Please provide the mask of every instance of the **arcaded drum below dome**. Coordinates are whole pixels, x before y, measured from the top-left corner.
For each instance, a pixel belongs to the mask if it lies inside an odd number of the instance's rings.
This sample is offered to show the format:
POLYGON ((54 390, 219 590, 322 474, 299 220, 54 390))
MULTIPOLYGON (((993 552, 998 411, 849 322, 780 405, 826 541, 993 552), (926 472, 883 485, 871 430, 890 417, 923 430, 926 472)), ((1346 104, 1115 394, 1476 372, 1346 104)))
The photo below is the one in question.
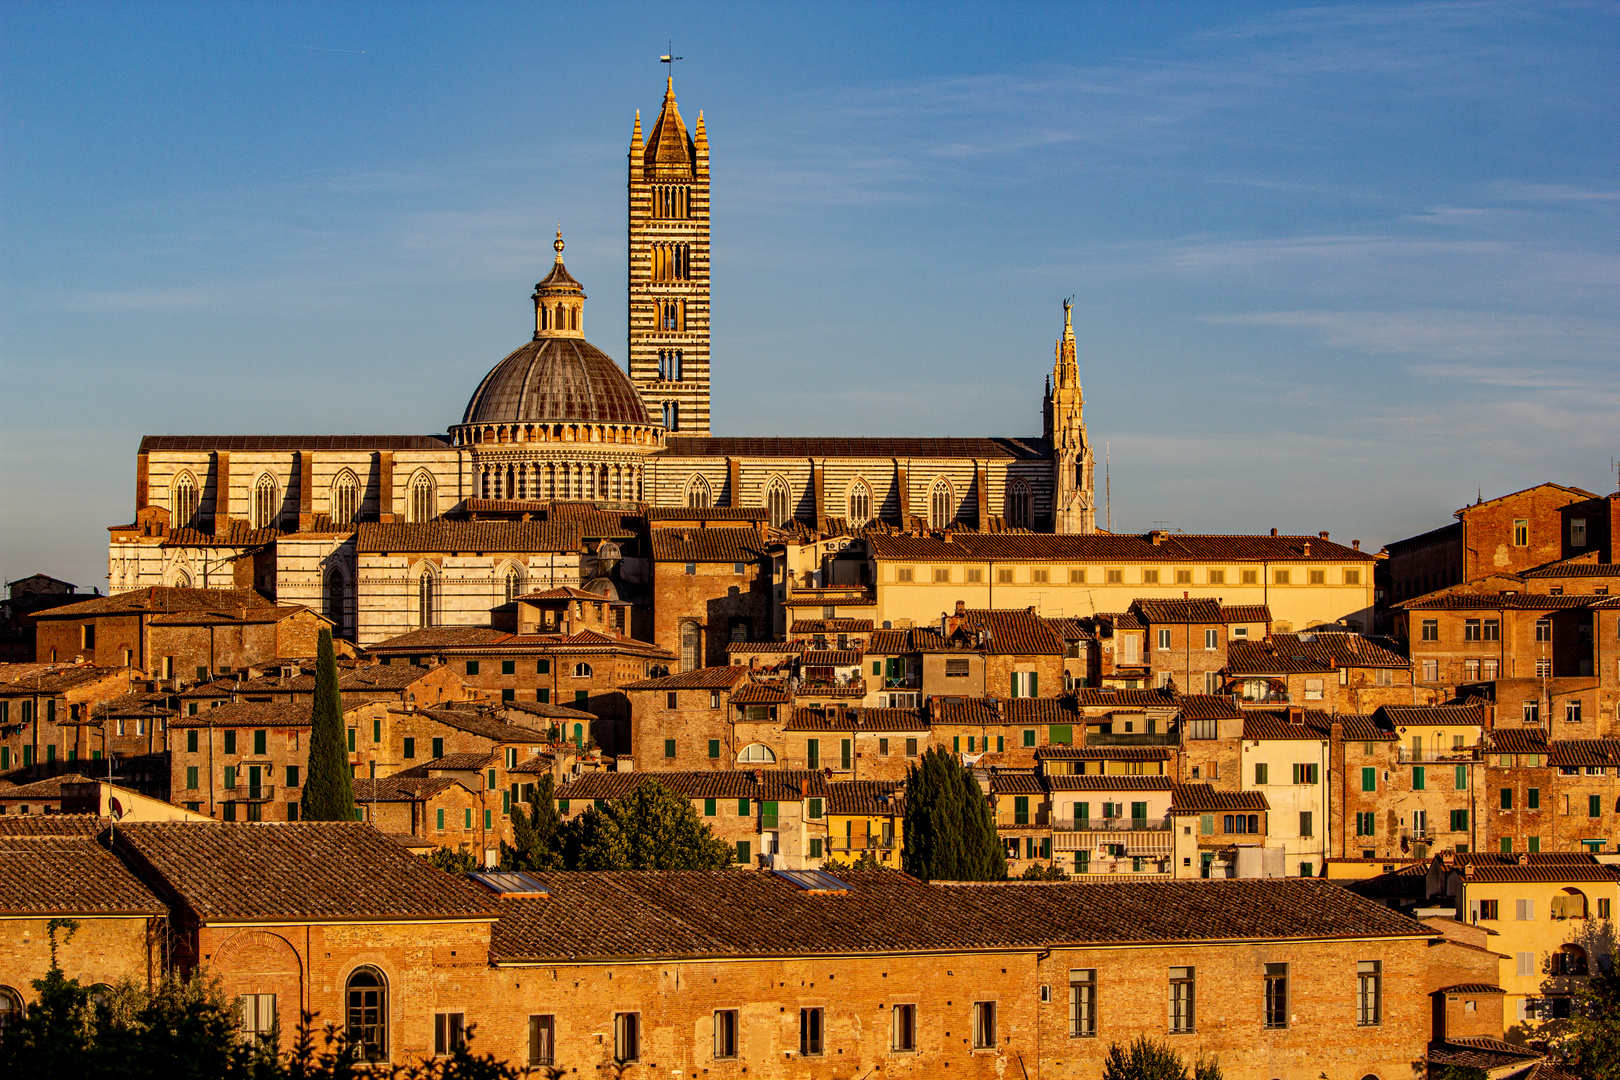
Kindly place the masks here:
POLYGON ((462 425, 576 421, 615 424, 649 425, 650 420, 641 396, 625 372, 608 356, 579 336, 544 336, 528 342, 497 364, 484 378, 467 405, 462 425))

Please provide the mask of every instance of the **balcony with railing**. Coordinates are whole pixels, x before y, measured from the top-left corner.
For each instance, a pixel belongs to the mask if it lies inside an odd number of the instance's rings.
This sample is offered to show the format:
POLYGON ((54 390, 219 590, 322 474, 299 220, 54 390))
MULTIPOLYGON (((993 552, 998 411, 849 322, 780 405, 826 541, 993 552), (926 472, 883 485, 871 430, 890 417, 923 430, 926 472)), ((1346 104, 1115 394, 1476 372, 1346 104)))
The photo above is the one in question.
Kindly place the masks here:
POLYGON ((1167 815, 1163 818, 1111 817, 1089 818, 1058 818, 1052 820, 1051 827, 1054 831, 1107 832, 1169 832, 1173 823, 1167 815))
POLYGON ((234 785, 222 787, 225 799, 240 801, 268 801, 274 797, 274 786, 270 784, 251 784, 246 781, 237 781, 234 785))
POLYGON ((866 692, 866 682, 861 679, 853 679, 845 681, 818 679, 802 679, 791 685, 792 692, 801 695, 835 698, 854 698, 863 697, 866 692))
POLYGON ((869 836, 864 838, 841 838, 828 841, 826 849, 831 854, 845 854, 869 851, 878 852, 891 852, 897 847, 897 843, 893 838, 887 839, 877 836, 869 836))
POLYGON ((1173 731, 1150 733, 1092 733, 1088 731, 1085 743, 1090 746, 1132 746, 1171 747, 1180 745, 1179 732, 1173 731))
POLYGON ((920 689, 921 685, 921 679, 920 674, 915 673, 902 676, 884 676, 882 688, 887 690, 920 689))
POLYGON ((1482 750, 1479 746, 1448 749, 1428 750, 1416 750, 1402 745, 1398 750, 1398 762, 1403 764, 1442 763, 1465 764, 1482 760, 1482 750))

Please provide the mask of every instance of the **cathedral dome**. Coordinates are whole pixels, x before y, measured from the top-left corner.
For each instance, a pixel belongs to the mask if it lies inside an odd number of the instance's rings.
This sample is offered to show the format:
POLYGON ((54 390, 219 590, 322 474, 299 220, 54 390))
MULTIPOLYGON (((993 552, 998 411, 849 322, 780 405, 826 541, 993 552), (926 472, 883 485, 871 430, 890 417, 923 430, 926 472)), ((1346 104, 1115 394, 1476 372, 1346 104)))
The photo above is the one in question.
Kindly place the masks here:
POLYGON ((580 337, 544 336, 525 344, 496 365, 484 378, 467 404, 462 425, 576 421, 615 424, 647 425, 651 422, 641 396, 626 374, 611 358, 580 337))
POLYGON ((562 257, 564 246, 560 229, 554 244, 556 259, 552 272, 534 287, 535 330, 533 339, 506 357, 485 376, 468 403, 461 426, 551 422, 583 422, 599 424, 647 425, 651 422, 641 396, 629 377, 611 358, 585 340, 582 331, 585 294, 580 283, 567 272, 562 257))

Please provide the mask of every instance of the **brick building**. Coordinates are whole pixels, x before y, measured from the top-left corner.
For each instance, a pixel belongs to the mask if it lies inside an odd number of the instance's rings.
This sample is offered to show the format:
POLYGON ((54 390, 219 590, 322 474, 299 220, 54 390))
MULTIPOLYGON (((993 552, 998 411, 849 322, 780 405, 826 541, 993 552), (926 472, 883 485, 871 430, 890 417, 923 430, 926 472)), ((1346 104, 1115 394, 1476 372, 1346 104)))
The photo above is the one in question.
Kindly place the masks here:
POLYGON ((771 563, 761 524, 740 516, 730 515, 700 522, 694 527, 681 520, 652 520, 651 541, 655 602, 653 642, 679 658, 679 671, 727 664, 726 644, 771 639, 773 626, 771 563))
POLYGON ((86 722, 92 719, 95 706, 122 697, 130 688, 130 671, 119 667, 44 662, 0 665, 0 774, 9 774, 15 769, 35 769, 39 776, 70 767, 70 763, 100 759, 107 748, 86 735, 86 722))

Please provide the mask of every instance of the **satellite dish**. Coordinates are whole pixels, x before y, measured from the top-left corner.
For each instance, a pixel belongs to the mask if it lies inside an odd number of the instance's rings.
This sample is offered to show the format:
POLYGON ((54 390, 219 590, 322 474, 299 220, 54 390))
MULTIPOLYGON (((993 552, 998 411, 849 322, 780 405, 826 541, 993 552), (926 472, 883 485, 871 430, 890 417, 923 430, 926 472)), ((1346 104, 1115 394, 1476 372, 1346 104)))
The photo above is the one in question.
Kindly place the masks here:
POLYGON ((110 814, 111 818, 115 821, 121 820, 124 811, 117 797, 109 797, 110 814))

